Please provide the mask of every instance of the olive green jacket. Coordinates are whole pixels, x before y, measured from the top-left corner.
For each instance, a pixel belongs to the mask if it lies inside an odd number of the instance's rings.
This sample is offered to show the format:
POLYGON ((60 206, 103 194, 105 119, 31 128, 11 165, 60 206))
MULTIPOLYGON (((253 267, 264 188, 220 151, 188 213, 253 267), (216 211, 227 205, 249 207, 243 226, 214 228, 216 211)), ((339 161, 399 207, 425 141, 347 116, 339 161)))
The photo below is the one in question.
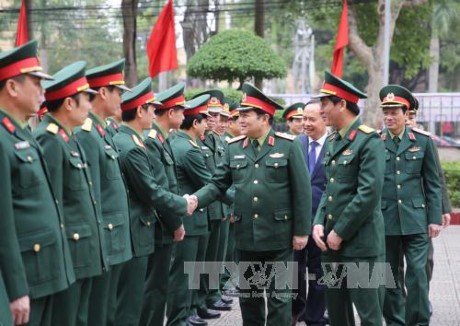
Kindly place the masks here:
POLYGON ((314 224, 325 225, 325 237, 333 230, 343 239, 341 247, 337 252, 329 249, 328 253, 351 257, 374 257, 384 253, 384 224, 381 209, 381 201, 385 164, 384 147, 376 131, 362 124, 359 117, 351 126, 343 139, 335 132, 328 137, 329 143, 324 160, 327 183, 317 211, 314 224))
POLYGON ((199 202, 199 206, 205 206, 219 197, 224 195, 228 188, 235 185, 235 195, 234 206, 236 245, 237 249, 251 251, 261 251, 287 249, 292 247, 292 236, 305 236, 311 233, 311 190, 310 181, 300 143, 291 136, 280 133, 275 133, 271 128, 265 140, 257 154, 251 145, 249 139, 244 136, 234 138, 230 143, 224 157, 222 164, 218 166, 216 172, 208 185, 196 192, 199 202))
POLYGON ((126 189, 120 168, 118 157, 118 152, 111 136, 106 131, 100 121, 91 113, 81 128, 77 128, 75 135, 79 143, 85 152, 91 176, 96 203, 101 216, 104 230, 105 248, 107 255, 108 264, 113 265, 128 261, 132 256, 130 241, 129 218, 128 201, 126 189))
POLYGON ((184 198, 170 192, 159 185, 154 177, 146 148, 140 135, 130 127, 122 124, 117 135, 115 135, 114 140, 120 152, 121 167, 126 178, 129 193, 131 228, 131 234, 133 250, 135 256, 140 257, 151 254, 154 250, 154 229, 157 218, 157 212, 163 216, 167 214, 182 216, 186 215, 187 209, 187 203, 184 198))
MULTIPOLYGON (((191 194, 202 187, 210 181, 211 175, 205 163, 201 148, 193 141, 189 135, 182 131, 178 131, 171 144, 176 163, 177 169, 177 179, 180 194, 191 194)), ((208 233, 208 207, 203 207, 196 210, 192 215, 183 218, 184 227, 186 232, 186 236, 191 236, 204 235, 208 233)))
POLYGON ((0 172, 2 176, 2 184, 0 188, 0 264, 9 300, 12 301, 27 294, 33 299, 49 295, 65 289, 75 281, 75 277, 68 245, 62 212, 54 195, 50 182, 51 178, 47 169, 41 148, 27 129, 23 128, 4 112, 0 111, 0 172))
POLYGON ((437 164, 437 153, 431 137, 423 131, 407 127, 397 148, 388 130, 383 130, 381 137, 385 146, 386 163, 385 172, 385 180, 382 198, 382 210, 385 222, 385 235, 403 235, 427 233, 428 224, 441 224, 442 204, 442 190, 439 175, 440 168, 437 164))
POLYGON ((51 183, 56 197, 60 203, 64 213, 64 222, 76 277, 78 279, 93 277, 102 273, 102 268, 106 269, 105 253, 101 252, 104 248, 102 222, 96 204, 86 159, 84 152, 80 148, 73 135, 69 135, 62 126, 51 114, 47 114, 37 127, 33 134, 43 149, 45 161, 52 176, 51 183))
POLYGON ((118 133, 120 125, 119 122, 112 118, 107 118, 106 121, 107 126, 104 130, 108 133, 113 137, 118 133))
MULTIPOLYGON (((176 171, 173 152, 171 147, 169 138, 165 139, 157 125, 153 124, 152 129, 144 131, 144 142, 147 152, 153 175, 158 185, 167 190, 175 194, 178 194, 176 171)), ((155 229, 155 241, 157 246, 172 243, 173 239, 173 232, 179 228, 182 223, 182 216, 171 214, 171 212, 165 212, 164 214, 158 213, 159 223, 155 229)))

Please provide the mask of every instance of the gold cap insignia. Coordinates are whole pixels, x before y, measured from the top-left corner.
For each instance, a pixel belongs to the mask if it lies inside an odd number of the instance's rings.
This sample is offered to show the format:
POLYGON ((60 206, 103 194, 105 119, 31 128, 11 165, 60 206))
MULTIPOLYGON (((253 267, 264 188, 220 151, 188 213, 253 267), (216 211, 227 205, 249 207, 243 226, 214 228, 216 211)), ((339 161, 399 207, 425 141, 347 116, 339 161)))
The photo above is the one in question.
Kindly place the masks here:
POLYGON ((396 98, 395 97, 394 93, 388 93, 386 97, 386 100, 388 101, 392 101, 396 98))

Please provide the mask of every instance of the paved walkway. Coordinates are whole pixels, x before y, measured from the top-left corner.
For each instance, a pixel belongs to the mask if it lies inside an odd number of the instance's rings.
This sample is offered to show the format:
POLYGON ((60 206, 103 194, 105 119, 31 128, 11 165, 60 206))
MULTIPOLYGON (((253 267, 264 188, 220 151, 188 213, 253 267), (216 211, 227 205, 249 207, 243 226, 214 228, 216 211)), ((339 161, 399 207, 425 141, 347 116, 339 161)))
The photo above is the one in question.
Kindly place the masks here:
MULTIPOLYGON (((460 279, 460 226, 452 226, 442 232, 440 236, 434 241, 435 253, 434 257, 435 261, 434 272, 433 278, 431 283, 430 298, 432 302, 434 312, 430 324, 434 326, 451 326, 460 325, 460 282, 457 277, 460 279)), ((233 305, 233 310, 229 312, 224 312, 220 318, 213 321, 209 321, 208 325, 231 326, 237 326, 242 325, 240 310, 237 301, 233 305)), ((306 325, 302 323, 297 325, 306 325)))

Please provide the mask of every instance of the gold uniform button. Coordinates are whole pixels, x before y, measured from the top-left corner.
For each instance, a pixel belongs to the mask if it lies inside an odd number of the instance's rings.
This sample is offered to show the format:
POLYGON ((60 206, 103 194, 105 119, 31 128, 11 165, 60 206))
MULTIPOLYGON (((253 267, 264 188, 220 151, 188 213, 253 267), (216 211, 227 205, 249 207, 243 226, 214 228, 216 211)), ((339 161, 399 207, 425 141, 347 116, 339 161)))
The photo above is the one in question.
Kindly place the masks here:
POLYGON ((34 252, 36 253, 40 252, 41 248, 40 244, 34 244, 33 249, 34 252))
POLYGON ((236 168, 239 169, 240 168, 240 164, 237 164, 236 168))
POLYGON ((59 203, 59 202, 56 198, 55 202, 57 206, 59 203))
POLYGON ((30 162, 32 162, 32 157, 31 156, 27 156, 27 160, 30 162))
POLYGON ((64 224, 61 223, 60 226, 62 230, 64 228, 64 224))
POLYGON ((199 211, 202 212, 205 210, 202 208, 200 208, 199 211))
POLYGON ((328 201, 331 202, 333 201, 333 197, 332 196, 328 196, 328 201))
POLYGON ((335 165, 336 163, 335 159, 334 161, 333 159, 331 162, 332 165, 335 165))
POLYGON ((92 182, 90 181, 89 180, 89 185, 92 186, 92 182))
POLYGON ((73 235, 73 239, 76 241, 77 241, 81 238, 80 237, 78 233, 74 233, 73 235))
POLYGON ((414 161, 416 158, 416 156, 413 156, 414 161))
POLYGON ((258 184, 258 180, 254 180, 253 184, 254 182, 254 184, 258 184))
POLYGON ((255 168, 259 168, 259 164, 255 164, 255 168))
POLYGON ((258 201, 258 197, 254 197, 253 199, 256 203, 258 201))
POLYGON ((147 221, 147 226, 150 227, 151 223, 150 221, 147 221))
POLYGON ((398 184, 397 187, 397 189, 401 189, 401 185, 398 184))
POLYGON ((422 204, 422 207, 425 208, 425 204, 422 204))
POLYGON ((400 161, 400 157, 399 156, 395 158, 397 159, 395 160, 400 161))
POLYGON ((347 160, 344 160, 343 163, 345 166, 347 164, 347 160))
POLYGON ((280 165, 277 163, 275 163, 274 166, 276 168, 280 165))
POLYGON ((108 224, 108 229, 111 230, 113 229, 113 224, 109 223, 111 224, 108 224))
POLYGON ((401 204, 402 204, 402 200, 398 200, 398 203, 401 204))
POLYGON ((82 168, 82 164, 78 163, 77 166, 80 170, 82 168))
POLYGON ((330 178, 330 182, 333 183, 334 183, 335 179, 334 178, 330 178))
POLYGON ((288 218, 288 216, 286 215, 284 217, 286 221, 288 218))
POLYGON ((256 219, 260 216, 257 214, 258 213, 254 214, 254 218, 256 219))
POLYGON ((328 214, 327 217, 329 220, 333 218, 332 214, 328 214))
POLYGON ((399 169, 396 173, 399 175, 400 175, 401 171, 400 173, 399 169))

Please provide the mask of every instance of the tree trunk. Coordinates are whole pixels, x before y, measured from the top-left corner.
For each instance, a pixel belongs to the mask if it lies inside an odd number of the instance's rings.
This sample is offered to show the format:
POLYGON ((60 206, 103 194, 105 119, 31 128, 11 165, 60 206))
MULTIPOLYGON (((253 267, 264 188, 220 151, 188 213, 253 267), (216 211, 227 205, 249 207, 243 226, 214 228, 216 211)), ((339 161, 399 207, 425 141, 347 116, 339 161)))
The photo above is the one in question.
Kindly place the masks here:
POLYGON ((136 85, 138 81, 137 69, 136 56, 136 30, 137 12, 137 8, 138 0, 122 0, 122 12, 124 32, 123 33, 123 52, 126 60, 125 65, 125 80, 128 86, 132 87, 136 85))
MULTIPOLYGON (((260 37, 264 39, 264 14, 265 6, 264 4, 265 0, 255 0, 255 34, 260 37)), ((261 90, 263 86, 263 82, 262 78, 256 78, 255 81, 255 86, 261 90)))
POLYGON ((431 64, 429 68, 429 73, 428 92, 433 93, 438 91, 439 64, 440 56, 440 50, 439 39, 437 34, 433 29, 432 36, 430 42, 430 56, 432 60, 431 64))

